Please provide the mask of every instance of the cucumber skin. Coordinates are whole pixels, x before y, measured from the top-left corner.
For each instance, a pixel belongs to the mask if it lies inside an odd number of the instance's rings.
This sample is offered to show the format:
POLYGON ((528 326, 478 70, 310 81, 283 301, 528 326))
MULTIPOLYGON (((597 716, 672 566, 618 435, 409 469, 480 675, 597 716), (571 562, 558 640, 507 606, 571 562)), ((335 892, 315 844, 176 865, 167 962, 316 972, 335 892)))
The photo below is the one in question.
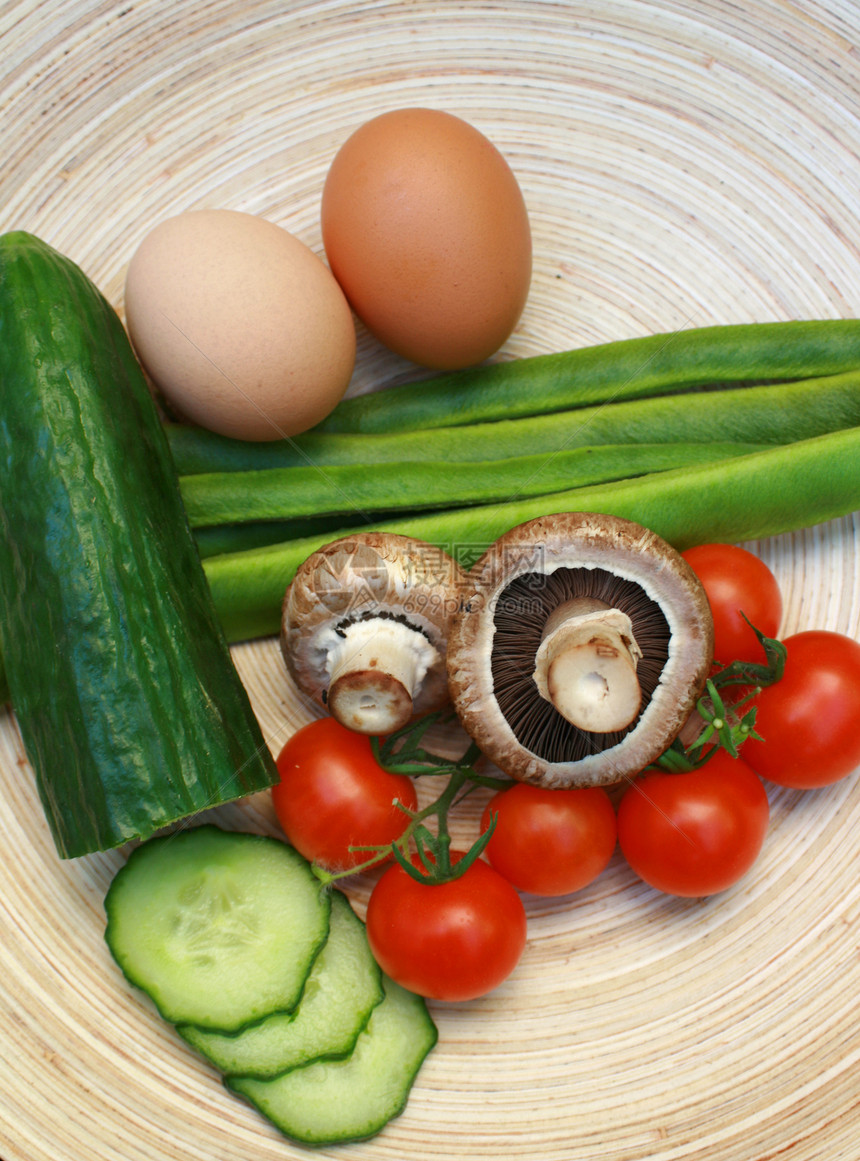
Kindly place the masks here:
POLYGON ((16 232, 0 236, 0 537, 0 645, 21 734, 59 855, 68 859, 146 837, 171 822, 275 784, 278 774, 230 655, 183 508, 177 476, 156 408, 117 314, 78 266, 32 235, 16 232))

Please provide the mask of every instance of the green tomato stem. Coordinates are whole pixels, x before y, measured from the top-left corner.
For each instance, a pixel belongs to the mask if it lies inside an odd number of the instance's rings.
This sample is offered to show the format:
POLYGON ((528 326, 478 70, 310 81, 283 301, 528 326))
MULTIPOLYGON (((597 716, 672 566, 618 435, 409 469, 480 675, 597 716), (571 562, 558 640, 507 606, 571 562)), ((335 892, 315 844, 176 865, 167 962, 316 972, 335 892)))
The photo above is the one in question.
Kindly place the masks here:
POLYGON ((743 714, 739 713, 743 707, 753 701, 762 688, 780 680, 784 671, 786 651, 781 641, 765 636, 745 618, 757 636, 764 650, 766 659, 764 664, 736 661, 724 667, 706 682, 706 695, 699 699, 696 710, 704 726, 692 743, 685 747, 677 740, 649 767, 672 772, 686 772, 706 764, 717 750, 723 749, 736 759, 743 742, 750 738, 762 740, 754 729, 756 711, 754 706, 743 714), (730 686, 751 684, 753 688, 728 709, 718 690, 730 686))
POLYGON ((478 786, 499 790, 511 786, 510 780, 480 775, 473 766, 480 756, 480 749, 472 741, 459 759, 448 759, 424 749, 420 744, 429 728, 450 716, 436 712, 410 724, 384 739, 371 737, 371 746, 377 762, 389 773, 405 773, 412 776, 443 776, 448 779, 444 788, 436 798, 418 811, 410 811, 398 802, 399 807, 408 817, 408 822, 401 835, 394 843, 382 846, 350 847, 351 851, 369 851, 369 859, 345 871, 333 872, 317 865, 313 867, 315 875, 326 886, 342 878, 367 871, 392 857, 413 879, 428 884, 450 881, 465 873, 484 850, 492 832, 492 827, 480 836, 457 861, 451 860, 451 837, 448 822, 450 811, 478 786), (413 845, 421 866, 416 868, 410 853, 413 845), (435 818, 435 833, 425 824, 435 818), (410 760, 400 761, 403 754, 410 760))

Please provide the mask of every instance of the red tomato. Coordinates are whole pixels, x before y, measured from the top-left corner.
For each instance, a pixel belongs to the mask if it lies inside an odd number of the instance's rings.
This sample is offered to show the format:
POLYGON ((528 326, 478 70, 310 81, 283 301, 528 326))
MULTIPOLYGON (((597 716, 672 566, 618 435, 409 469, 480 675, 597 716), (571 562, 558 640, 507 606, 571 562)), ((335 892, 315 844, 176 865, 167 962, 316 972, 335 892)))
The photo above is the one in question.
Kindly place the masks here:
POLYGON ((549 790, 522 782, 493 796, 485 809, 482 820, 482 831, 488 828, 492 814, 496 814, 496 824, 486 848, 486 854, 492 866, 519 890, 543 896, 557 896, 576 891, 595 879, 606 867, 616 846, 617 829, 615 812, 606 791, 601 788, 561 789, 549 790))
POLYGON ((429 998, 450 1001, 467 1001, 489 992, 503 982, 517 965, 526 942, 526 913, 516 889, 480 858, 457 879, 438 884, 421 883, 412 878, 398 863, 386 870, 372 891, 366 914, 366 928, 371 949, 382 970, 405 988, 429 998))
POLYGON ((687 897, 707 896, 727 889, 751 868, 762 848, 769 820, 769 800, 760 779, 745 762, 720 750, 700 769, 683 773, 652 772, 637 779, 623 797, 618 810, 618 831, 620 848, 633 870, 648 884, 669 894, 687 897))
POLYGON ((744 744, 742 754, 745 761, 764 778, 786 787, 806 789, 828 785, 844 777, 860 764, 860 644, 851 638, 831 631, 809 630, 786 638, 784 643, 787 653, 784 674, 780 681, 763 689, 756 699, 755 731, 763 740, 748 739, 744 744))
POLYGON ((374 759, 370 737, 351 731, 332 718, 321 718, 298 730, 283 747, 276 761, 281 781, 273 787, 272 798, 278 820, 287 838, 305 857, 329 869, 346 870, 368 860, 370 851, 350 851, 350 846, 388 846, 401 835, 410 820, 396 804, 398 800, 407 809, 416 810, 417 801, 414 783, 408 776, 388 773, 374 759))
POLYGON ((764 663, 766 655, 756 636, 741 613, 765 636, 774 638, 778 632, 782 616, 782 597, 774 575, 764 562, 747 550, 737 546, 717 543, 692 547, 682 553, 703 585, 710 605, 714 623, 714 658, 724 666, 737 660, 764 663))

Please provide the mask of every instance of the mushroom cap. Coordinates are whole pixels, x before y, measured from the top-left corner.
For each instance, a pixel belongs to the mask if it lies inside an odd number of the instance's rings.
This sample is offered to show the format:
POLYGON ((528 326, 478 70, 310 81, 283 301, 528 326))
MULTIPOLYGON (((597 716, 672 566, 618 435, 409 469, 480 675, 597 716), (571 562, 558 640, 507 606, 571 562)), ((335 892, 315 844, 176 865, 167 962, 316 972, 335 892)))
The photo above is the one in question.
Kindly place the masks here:
POLYGON ((350 623, 379 616, 402 622, 424 636, 438 654, 412 698, 416 715, 441 708, 449 702, 446 673, 447 641, 452 618, 459 605, 465 574, 457 562, 440 548, 408 536, 370 531, 333 540, 310 555, 300 566, 286 591, 283 603, 280 641, 287 668, 298 687, 324 707, 329 683, 326 661, 331 646, 350 623))
POLYGON ((490 546, 467 575, 462 605, 454 620, 448 646, 448 678, 452 700, 463 727, 489 759, 512 778, 550 788, 613 784, 638 773, 670 746, 703 691, 713 658, 713 623, 705 591, 687 562, 663 539, 638 524, 612 516, 589 513, 564 513, 539 518, 515 527, 490 546), (638 668, 644 696, 640 713, 627 730, 611 735, 590 735, 565 721, 549 702, 542 702, 533 681, 533 658, 548 611, 558 592, 584 591, 589 595, 600 590, 611 592, 614 603, 632 616, 636 635, 645 655, 638 668))

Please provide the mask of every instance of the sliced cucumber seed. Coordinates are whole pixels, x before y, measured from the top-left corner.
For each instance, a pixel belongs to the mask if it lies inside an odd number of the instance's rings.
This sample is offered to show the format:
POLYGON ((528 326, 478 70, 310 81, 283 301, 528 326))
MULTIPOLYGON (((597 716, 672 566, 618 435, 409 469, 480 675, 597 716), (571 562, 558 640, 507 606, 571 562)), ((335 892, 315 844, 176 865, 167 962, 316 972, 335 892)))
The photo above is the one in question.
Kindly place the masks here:
POLYGON ((383 1000, 381 973, 370 951, 364 926, 343 894, 336 890, 331 897, 332 910, 329 936, 308 977, 298 1006, 292 1013, 277 1013, 232 1035, 225 1035, 188 1025, 179 1025, 177 1029, 181 1036, 226 1075, 237 1074, 266 1078, 319 1058, 343 1057, 350 1052, 374 1009, 383 1000))

